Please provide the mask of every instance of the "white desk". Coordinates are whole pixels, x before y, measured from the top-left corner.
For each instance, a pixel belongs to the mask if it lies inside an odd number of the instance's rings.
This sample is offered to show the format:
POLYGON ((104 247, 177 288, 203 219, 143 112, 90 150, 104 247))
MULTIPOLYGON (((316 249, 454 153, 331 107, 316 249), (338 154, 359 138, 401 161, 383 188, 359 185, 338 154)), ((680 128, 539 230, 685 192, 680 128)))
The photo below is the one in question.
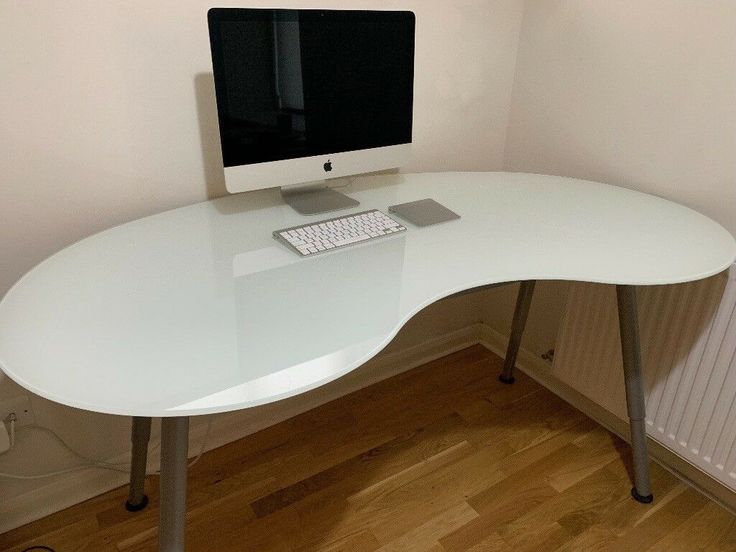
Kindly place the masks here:
MULTIPOLYGON (((0 302, 0 368, 24 388, 53 401, 92 411, 145 418, 164 416, 162 462, 162 551, 182 547, 188 416, 230 411, 272 402, 313 389, 348 373, 379 352, 413 314, 438 299, 464 290, 495 283, 557 279, 619 284, 620 311, 630 308, 628 328, 636 330, 633 286, 677 283, 701 279, 726 269, 736 258, 736 243, 729 233, 707 217, 663 199, 617 187, 566 178, 506 173, 440 173, 360 178, 347 192, 362 203, 353 212, 431 197, 462 215, 460 220, 425 228, 411 228, 402 235, 302 260, 272 239, 271 231, 324 217, 302 217, 285 205, 248 196, 232 196, 163 213, 105 231, 64 249, 28 272, 0 302)), ((520 339, 533 286, 522 286, 513 333, 520 339)), ((634 331, 629 342, 628 364, 638 370, 638 337, 634 331)), ((649 496, 645 461, 637 474, 636 488, 649 496)), ((631 393, 641 387, 633 371, 631 393)), ((644 414, 634 411, 632 423, 644 414)))

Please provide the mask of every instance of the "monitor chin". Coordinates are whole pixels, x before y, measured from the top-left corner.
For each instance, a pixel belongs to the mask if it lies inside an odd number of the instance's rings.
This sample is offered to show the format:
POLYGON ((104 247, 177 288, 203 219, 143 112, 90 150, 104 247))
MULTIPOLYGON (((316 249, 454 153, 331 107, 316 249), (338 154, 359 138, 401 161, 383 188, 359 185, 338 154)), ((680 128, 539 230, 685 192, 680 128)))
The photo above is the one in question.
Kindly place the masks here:
POLYGON ((411 156, 411 143, 382 147, 323 155, 228 167, 225 168, 226 189, 230 193, 238 193, 274 187, 283 187, 288 190, 319 187, 323 188, 329 185, 325 180, 397 168, 407 163, 411 156))

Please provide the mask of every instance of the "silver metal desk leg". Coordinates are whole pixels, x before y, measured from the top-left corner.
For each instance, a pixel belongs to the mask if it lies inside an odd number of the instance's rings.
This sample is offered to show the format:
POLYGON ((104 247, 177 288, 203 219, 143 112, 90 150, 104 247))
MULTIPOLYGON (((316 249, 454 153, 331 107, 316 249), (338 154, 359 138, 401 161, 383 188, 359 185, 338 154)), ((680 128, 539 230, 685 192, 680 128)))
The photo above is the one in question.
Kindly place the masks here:
POLYGON ((159 552, 184 552, 186 517, 187 464, 189 417, 164 417, 162 421, 161 468, 160 487, 161 501, 159 525, 159 552))
POLYGON ((631 441, 634 472, 634 486, 631 492, 633 498, 642 503, 651 503, 653 499, 651 489, 645 423, 645 403, 641 370, 640 343, 638 326, 636 294, 634 286, 624 285, 616 285, 621 343, 628 415, 630 420, 631 441))
POLYGON ((514 383, 515 379, 513 375, 513 371, 515 364, 530 307, 536 281, 533 280, 520 282, 514 315, 502 373, 499 377, 499 381, 505 384, 510 384, 514 383))
POLYGON ((148 503, 148 498, 144 492, 144 484, 146 472, 147 460, 147 451, 150 438, 151 422, 151 418, 147 417, 132 417, 132 430, 131 434, 132 452, 130 477, 129 492, 129 496, 125 504, 127 510, 133 512, 144 509, 148 503))

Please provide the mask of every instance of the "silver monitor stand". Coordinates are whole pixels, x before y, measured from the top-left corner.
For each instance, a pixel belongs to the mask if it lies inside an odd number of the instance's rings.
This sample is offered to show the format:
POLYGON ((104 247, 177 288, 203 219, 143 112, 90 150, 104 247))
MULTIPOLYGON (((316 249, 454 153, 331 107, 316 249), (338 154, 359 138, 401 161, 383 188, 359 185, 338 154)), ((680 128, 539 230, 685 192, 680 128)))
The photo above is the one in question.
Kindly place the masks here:
MULTIPOLYGON (((304 215, 310 215, 345 209, 357 206, 359 202, 342 193, 337 191, 329 185, 327 180, 300 185, 284 186, 280 188, 281 194, 285 202, 297 212, 304 215)), ((338 183, 342 185, 341 181, 350 182, 346 179, 331 179, 329 183, 338 183)))

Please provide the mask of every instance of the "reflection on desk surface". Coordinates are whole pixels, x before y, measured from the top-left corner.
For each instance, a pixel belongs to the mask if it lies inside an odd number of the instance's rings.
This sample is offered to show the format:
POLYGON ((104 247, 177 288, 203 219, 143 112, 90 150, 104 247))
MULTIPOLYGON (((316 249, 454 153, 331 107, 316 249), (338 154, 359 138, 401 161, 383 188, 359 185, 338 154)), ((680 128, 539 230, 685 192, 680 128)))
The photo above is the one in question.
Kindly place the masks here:
POLYGON ((234 287, 237 322, 236 326, 240 371, 249 380, 307 361, 334 354, 355 344, 375 339, 380 340, 394 328, 398 316, 405 243, 404 236, 379 241, 306 259, 298 259, 292 263, 235 277, 234 287))
POLYGON ((272 239, 271 230, 300 224, 306 220, 276 201, 252 206, 253 199, 234 196, 170 211, 111 229, 72 245, 32 269, 0 302, 0 363, 9 376, 31 392, 66 405, 107 413, 140 416, 190 415, 231 410, 276 401, 330 381, 369 360, 420 308, 449 294, 482 285, 524 279, 558 279, 634 285, 655 285, 698 280, 726 269, 734 261, 736 242, 726 230, 701 214, 662 199, 621 188, 565 178, 503 173, 437 173, 433 174, 369 177, 351 191, 365 210, 430 197, 463 215, 451 224, 411 229, 405 234, 302 260, 272 239))

